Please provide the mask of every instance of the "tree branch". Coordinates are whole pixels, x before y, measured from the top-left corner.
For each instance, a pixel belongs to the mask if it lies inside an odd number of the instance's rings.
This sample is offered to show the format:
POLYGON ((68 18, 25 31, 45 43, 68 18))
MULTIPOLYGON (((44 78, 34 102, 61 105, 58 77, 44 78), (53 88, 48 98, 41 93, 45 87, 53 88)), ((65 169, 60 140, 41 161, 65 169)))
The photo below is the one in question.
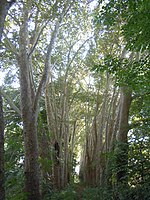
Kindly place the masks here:
MULTIPOLYGON (((28 56, 29 58, 31 56, 35 49, 37 45, 41 34, 42 34, 43 30, 46 26, 48 22, 48 20, 42 27, 41 26, 37 32, 37 35, 36 33, 34 38, 33 37, 33 42, 31 50, 28 56)), ((36 30, 34 31, 36 32, 36 30)))
POLYGON ((46 57, 45 65, 43 74, 41 80, 39 84, 35 98, 33 109, 36 111, 37 109, 39 99, 41 95, 42 91, 46 84, 49 74, 51 62, 50 59, 51 59, 51 55, 56 39, 59 31, 60 25, 64 15, 63 14, 57 22, 56 22, 54 30, 51 37, 50 43, 49 43, 47 52, 46 57))
POLYGON ((2 96, 6 99, 8 103, 13 109, 15 111, 21 116, 21 112, 18 107, 17 107, 9 96, 3 91, 1 87, 0 88, 0 92, 2 96))
POLYGON ((69 62, 68 66, 70 66, 74 60, 76 56, 77 56, 79 52, 82 48, 87 42, 88 41, 93 37, 91 35, 91 37, 85 40, 77 50, 74 55, 70 62, 69 62))
POLYGON ((4 34, 6 41, 6 47, 10 49, 8 50, 11 50, 17 57, 18 55, 18 51, 15 46, 10 40, 7 36, 5 32, 2 33, 4 34))

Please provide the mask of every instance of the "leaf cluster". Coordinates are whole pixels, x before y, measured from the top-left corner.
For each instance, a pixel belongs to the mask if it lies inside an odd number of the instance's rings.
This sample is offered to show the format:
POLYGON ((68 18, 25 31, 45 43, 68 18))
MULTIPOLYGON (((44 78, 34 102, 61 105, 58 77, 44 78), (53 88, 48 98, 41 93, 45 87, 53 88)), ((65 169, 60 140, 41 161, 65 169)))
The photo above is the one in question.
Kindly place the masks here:
POLYGON ((104 5, 101 7, 99 6, 98 12, 95 13, 94 21, 97 27, 101 24, 102 24, 108 28, 106 29, 110 29, 111 27, 120 26, 122 31, 122 34, 125 38, 127 42, 126 48, 133 50, 139 51, 150 50, 150 41, 149 37, 150 33, 150 11, 149 13, 150 5, 150 1, 148 0, 140 0, 136 1, 130 0, 111 0, 107 2, 107 3, 103 1, 100 1, 100 5, 104 5))
POLYGON ((121 85, 126 85, 130 86, 134 89, 141 87, 143 85, 147 85, 149 81, 150 74, 149 67, 149 61, 148 56, 146 59, 142 59, 139 61, 130 61, 130 60, 126 58, 122 59, 120 58, 114 57, 111 55, 106 55, 104 59, 100 61, 100 63, 96 65, 92 68, 92 70, 98 72, 102 72, 106 71, 114 77, 115 77, 116 83, 116 85, 123 86, 121 85))

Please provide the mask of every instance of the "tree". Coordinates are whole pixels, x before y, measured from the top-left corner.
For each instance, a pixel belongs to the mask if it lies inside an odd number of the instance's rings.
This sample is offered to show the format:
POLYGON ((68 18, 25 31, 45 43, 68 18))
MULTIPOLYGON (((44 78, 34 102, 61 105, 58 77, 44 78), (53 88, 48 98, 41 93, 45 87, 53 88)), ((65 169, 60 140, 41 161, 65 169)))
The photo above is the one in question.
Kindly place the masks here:
MULTIPOLYGON (((148 1, 142 1, 134 2, 129 0, 125 1, 113 1, 103 2, 103 6, 98 6, 95 13, 95 21, 97 25, 96 28, 99 34, 104 25, 106 33, 101 36, 105 38, 107 32, 112 32, 113 36, 112 38, 116 38, 114 44, 110 44, 111 50, 116 45, 119 47, 125 49, 120 54, 122 58, 117 61, 116 57, 119 57, 115 51, 107 52, 108 55, 104 58, 105 68, 103 65, 103 69, 113 74, 116 78, 116 84, 119 85, 121 91, 119 112, 118 117, 118 121, 119 125, 117 129, 116 142, 116 173, 117 182, 123 182, 127 176, 128 150, 128 145, 129 117, 130 119, 129 111, 131 107, 132 95, 134 92, 138 92, 135 88, 135 84, 141 86, 140 81, 144 78, 140 77, 142 68, 140 58, 145 57, 145 54, 148 55, 148 52, 143 54, 135 53, 135 51, 140 51, 140 52, 149 50, 149 39, 145 36, 149 31, 149 26, 145 25, 146 24, 149 23, 149 14, 146 14, 148 9, 149 5, 148 1), (115 37, 117 32, 120 37, 115 37), (130 56, 126 56, 128 52, 130 56), (110 58, 114 56, 114 60, 110 58), (145 22, 145 24, 143 23, 143 19, 145 22), (134 63, 138 63, 137 65, 134 63)), ((144 80, 147 80, 146 75, 144 80)), ((148 72, 146 67, 145 70, 148 72)))
POLYGON ((38 26, 38 12, 36 12, 34 16, 35 22, 35 28, 33 31, 29 29, 29 22, 31 14, 34 9, 38 10, 42 4, 36 5, 36 1, 34 5, 30 1, 26 1, 22 3, 17 5, 22 7, 21 8, 20 16, 14 16, 14 23, 18 26, 19 24, 19 32, 17 32, 19 39, 17 42, 17 46, 15 46, 11 40, 6 36, 6 40, 8 41, 10 50, 13 54, 13 58, 17 61, 20 71, 19 80, 20 78, 21 102, 21 114, 23 122, 24 141, 25 147, 25 190, 27 193, 28 199, 37 199, 35 200, 41 199, 40 190, 39 179, 40 175, 39 171, 38 154, 37 128, 38 106, 40 97, 47 80, 51 64, 50 61, 51 57, 51 53, 53 49, 60 25, 65 15, 69 9, 71 5, 69 0, 65 4, 57 5, 52 5, 58 8, 51 8, 57 13, 56 20, 55 18, 56 23, 52 32, 50 41, 47 46, 47 50, 45 64, 42 77, 38 87, 35 92, 35 86, 33 80, 34 80, 32 64, 32 56, 35 50, 39 40, 39 38, 43 31, 49 21, 49 18, 42 28, 38 26), (33 40, 31 41, 28 34, 31 34, 33 40), (19 48, 19 54, 17 48, 19 48), (20 19, 21 21, 21 26, 20 23, 20 19), (37 28, 39 29, 37 32, 37 28))
MULTIPOLYGON (((89 196, 82 196, 91 199, 123 199, 127 197, 137 198, 136 191, 142 191, 147 190, 149 177, 148 173, 149 167, 148 155, 149 133, 148 101, 149 95, 149 58, 148 51, 138 52, 131 51, 126 49, 126 38, 123 32, 123 26, 126 21, 124 9, 116 9, 122 3, 118 1, 109 1, 106 5, 107 11, 111 11, 116 20, 105 21, 104 19, 93 29, 91 21, 93 15, 89 12, 87 1, 56 1, 26 0, 17 2, 14 7, 10 10, 6 20, 1 52, 2 58, 1 62, 5 69, 10 71, 11 81, 7 75, 1 93, 6 101, 4 101, 4 108, 6 123, 5 139, 6 192, 6 198, 19 199, 40 199, 40 189, 42 193, 42 199, 50 199, 53 191, 58 189, 60 193, 55 199, 66 198, 74 189, 69 189, 70 193, 65 193, 64 188, 73 182, 75 162, 81 152, 81 160, 80 177, 88 186, 97 187, 98 189, 89 190, 89 196), (16 79, 20 81, 20 88, 13 89, 12 84, 13 74, 16 79), (22 190, 24 181, 23 170, 25 177, 25 194, 22 190), (23 124, 18 117, 21 113, 23 124), (24 137, 22 142, 22 132, 24 137), (63 189, 62 194, 59 189, 63 189)), ((95 11, 98 17, 97 11, 104 10, 105 4, 98 6, 95 11)), ((139 198, 144 199, 141 192, 139 198)), ((125 3, 130 1, 121 1, 125 3)), ((72 199, 77 197, 73 195, 72 199)))
MULTIPOLYGON (((24 6, 24 10, 23 17, 24 18, 23 25, 20 30, 20 54, 18 58, 18 63, 20 67, 20 74, 21 96, 21 101, 22 115, 24 127, 25 149, 25 168, 26 186, 26 190, 29 194, 29 199, 40 199, 39 180, 39 176, 38 155, 37 132, 37 126, 38 106, 39 98, 48 78, 48 73, 50 66, 50 59, 55 40, 57 36, 60 24, 67 9, 68 9, 68 5, 64 5, 66 6, 58 18, 54 30, 52 34, 51 40, 48 46, 44 71, 42 78, 36 93, 35 94, 33 82, 30 77, 33 77, 30 73, 30 67, 31 65, 29 56, 26 48, 28 40, 27 29, 28 31, 28 19, 27 17, 29 13, 28 12, 29 7, 24 6), (34 98, 34 103, 33 101, 34 98)), ((31 57, 31 53, 30 54, 31 57)))
POLYGON ((51 71, 51 75, 46 87, 46 94, 45 99, 48 125, 50 136, 50 142, 52 146, 51 152, 53 185, 55 189, 64 188, 70 181, 72 177, 73 171, 73 162, 75 141, 76 135, 77 119, 75 109, 76 94, 78 90, 76 87, 77 78, 77 69, 81 70, 83 64, 80 60, 80 57, 89 39, 88 40, 86 35, 84 41, 79 39, 87 29, 86 21, 83 20, 82 25, 79 21, 81 17, 85 17, 84 15, 88 16, 86 8, 79 7, 81 6, 76 4, 76 7, 73 7, 73 13, 69 18, 65 20, 64 24, 65 30, 63 29, 60 30, 55 50, 52 56, 53 71, 51 71), (78 18, 73 24, 74 18, 77 14, 78 18), (65 34, 67 37, 63 38, 65 34), (73 50, 76 48, 78 50, 73 50), (81 24, 82 28, 80 29, 81 24), (55 70, 55 73, 52 72, 55 70), (78 64, 80 61, 80 65, 78 64))
MULTIPOLYGON (((4 124, 3 109, 3 105, 1 91, 0 93, 0 199, 3 200, 5 199, 5 195, 4 182, 4 124)), ((7 0, 2 0, 0 4, 0 42, 1 44, 1 40, 4 26, 5 19, 7 15, 8 11, 11 6, 15 1, 16 0, 13 0, 9 2, 5 1, 7 0)))
POLYGON ((129 122, 129 112, 132 100, 132 94, 128 87, 123 87, 121 88, 120 107, 119 124, 117 138, 116 136, 117 142, 115 151, 116 155, 116 173, 117 183, 126 183, 127 185, 127 174, 128 156, 128 140, 129 122))

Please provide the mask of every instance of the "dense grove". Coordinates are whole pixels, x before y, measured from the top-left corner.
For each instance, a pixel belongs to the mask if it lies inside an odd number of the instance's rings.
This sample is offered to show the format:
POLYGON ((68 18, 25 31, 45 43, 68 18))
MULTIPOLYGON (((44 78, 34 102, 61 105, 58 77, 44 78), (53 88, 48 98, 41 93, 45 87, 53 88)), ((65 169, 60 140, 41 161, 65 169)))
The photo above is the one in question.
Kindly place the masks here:
POLYGON ((102 0, 98 1, 78 0, 55 1, 39 0, 17 0, 11 1, 1 0, 0 5, 0 77, 0 172, 0 200, 112 200, 150 200, 150 89, 150 39, 150 11, 150 0, 141 0, 137 1, 129 0, 102 0))

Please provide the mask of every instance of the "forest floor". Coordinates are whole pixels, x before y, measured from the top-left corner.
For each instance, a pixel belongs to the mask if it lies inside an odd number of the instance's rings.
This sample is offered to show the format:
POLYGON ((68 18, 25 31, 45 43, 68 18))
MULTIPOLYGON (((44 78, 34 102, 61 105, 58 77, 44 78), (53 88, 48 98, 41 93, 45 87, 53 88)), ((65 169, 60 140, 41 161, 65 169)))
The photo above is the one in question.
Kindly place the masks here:
POLYGON ((82 198, 83 192, 85 188, 85 184, 78 182, 80 183, 76 183, 74 187, 75 187, 75 190, 77 194, 78 198, 78 200, 82 200, 82 198))

